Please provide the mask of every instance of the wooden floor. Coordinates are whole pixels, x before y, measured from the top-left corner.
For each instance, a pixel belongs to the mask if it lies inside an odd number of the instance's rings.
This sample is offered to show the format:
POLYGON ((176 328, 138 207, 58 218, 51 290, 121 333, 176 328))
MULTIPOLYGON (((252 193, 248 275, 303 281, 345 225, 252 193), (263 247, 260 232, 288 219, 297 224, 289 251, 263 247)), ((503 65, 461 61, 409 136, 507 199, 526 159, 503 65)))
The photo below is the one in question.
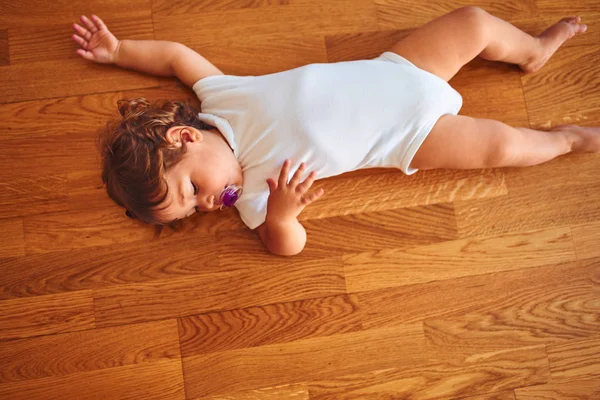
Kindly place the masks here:
MULTIPOLYGON (((100 184, 95 134, 116 111, 116 100, 126 97, 193 99, 193 93, 171 79, 157 78, 82 61, 70 40, 71 24, 81 13, 101 15, 119 38, 181 40, 230 74, 265 74, 311 63, 375 57, 419 25, 471 1, 361 0, 146 0, 66 1, 15 0, 0 3, 0 264, 0 399, 231 399, 600 399, 600 155, 570 155, 541 166, 522 169, 420 172, 409 177, 392 170, 363 171, 319 182, 327 195, 301 215, 310 237, 305 251, 296 258, 268 256, 256 235, 244 228, 234 211, 189 218, 179 232, 166 231, 153 241, 153 229, 130 220, 107 197, 100 184)), ((541 72, 526 77, 512 66, 478 60, 465 67, 451 83, 464 96, 463 114, 502 120, 513 125, 546 128, 565 122, 600 126, 600 2, 596 0, 483 0, 476 4, 534 35, 565 15, 580 14, 590 30, 563 46, 541 72)))

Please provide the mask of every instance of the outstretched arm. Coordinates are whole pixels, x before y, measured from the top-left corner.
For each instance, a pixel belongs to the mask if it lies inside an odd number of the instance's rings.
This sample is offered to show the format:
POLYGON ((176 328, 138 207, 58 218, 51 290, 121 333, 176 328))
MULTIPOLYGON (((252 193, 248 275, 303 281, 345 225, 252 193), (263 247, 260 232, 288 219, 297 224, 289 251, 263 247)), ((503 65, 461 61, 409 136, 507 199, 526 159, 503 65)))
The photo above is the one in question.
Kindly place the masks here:
POLYGON ((176 42, 149 40, 118 40, 108 29, 101 19, 94 15, 91 20, 85 16, 81 16, 82 25, 72 24, 77 34, 71 37, 82 47, 76 51, 79 55, 86 59, 100 63, 114 64, 123 68, 127 68, 157 76, 174 76, 190 87, 200 79, 213 75, 223 75, 221 71, 198 53, 182 44, 176 42))

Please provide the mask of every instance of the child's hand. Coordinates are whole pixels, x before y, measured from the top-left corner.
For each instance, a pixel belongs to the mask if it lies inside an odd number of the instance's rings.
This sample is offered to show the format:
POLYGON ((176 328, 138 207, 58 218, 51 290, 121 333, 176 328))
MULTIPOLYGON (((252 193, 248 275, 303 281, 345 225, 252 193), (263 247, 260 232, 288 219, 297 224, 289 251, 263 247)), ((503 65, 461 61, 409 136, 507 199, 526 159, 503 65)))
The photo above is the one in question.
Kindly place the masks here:
POLYGON ((96 16, 92 14, 92 22, 85 16, 81 16, 81 20, 85 28, 77 24, 72 25, 77 34, 72 36, 72 39, 82 47, 75 52, 86 59, 100 63, 114 63, 117 53, 119 45, 119 40, 111 33, 103 22, 96 16))
POLYGON ((322 188, 308 195, 306 194, 314 182, 316 175, 314 171, 300 184, 300 177, 306 166, 303 162, 288 183, 287 180, 291 164, 290 160, 286 160, 282 167, 278 181, 271 178, 267 179, 270 191, 267 209, 267 220, 282 222, 297 218, 304 208, 322 196, 324 192, 322 188))

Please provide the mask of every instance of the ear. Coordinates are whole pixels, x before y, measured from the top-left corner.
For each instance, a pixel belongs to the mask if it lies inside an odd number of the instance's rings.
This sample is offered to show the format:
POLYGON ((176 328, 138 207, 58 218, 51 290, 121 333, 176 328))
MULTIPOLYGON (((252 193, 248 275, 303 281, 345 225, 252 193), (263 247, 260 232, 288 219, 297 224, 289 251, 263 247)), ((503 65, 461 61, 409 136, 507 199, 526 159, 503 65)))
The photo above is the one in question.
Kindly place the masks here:
POLYGON ((182 145, 182 141, 189 142, 197 142, 202 141, 203 137, 201 132, 196 129, 192 127, 186 126, 175 126, 168 129, 165 135, 166 141, 175 147, 179 147, 182 145))

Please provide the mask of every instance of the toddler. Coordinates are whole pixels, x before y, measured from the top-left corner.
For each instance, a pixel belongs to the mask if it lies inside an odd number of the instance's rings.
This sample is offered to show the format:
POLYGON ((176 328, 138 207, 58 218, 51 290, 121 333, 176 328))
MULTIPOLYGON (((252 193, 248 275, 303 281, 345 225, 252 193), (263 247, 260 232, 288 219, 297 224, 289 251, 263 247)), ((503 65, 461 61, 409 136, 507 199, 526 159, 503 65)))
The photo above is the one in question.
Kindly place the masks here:
POLYGON ((82 47, 76 52, 87 60, 115 65, 159 76, 175 76, 194 91, 202 103, 200 114, 184 103, 174 102, 152 105, 143 99, 118 102, 122 119, 109 126, 103 136, 103 181, 112 200, 127 209, 127 215, 155 225, 166 225, 200 211, 214 211, 234 204, 247 227, 255 229, 266 247, 277 255, 299 254, 306 242, 306 232, 297 219, 303 209, 323 195, 323 190, 308 192, 314 180, 361 168, 394 167, 409 175, 420 169, 451 168, 462 169, 536 165, 570 152, 600 152, 600 128, 585 128, 572 125, 557 126, 549 132, 507 126, 501 122, 458 115, 463 98, 447 83, 463 65, 476 57, 516 64, 526 73, 539 70, 564 41, 588 28, 576 17, 564 18, 535 38, 476 7, 462 7, 419 28, 376 59, 311 65, 264 76, 227 76, 198 53, 176 42, 118 40, 97 16, 81 17, 81 25, 74 24, 73 40, 82 47))

